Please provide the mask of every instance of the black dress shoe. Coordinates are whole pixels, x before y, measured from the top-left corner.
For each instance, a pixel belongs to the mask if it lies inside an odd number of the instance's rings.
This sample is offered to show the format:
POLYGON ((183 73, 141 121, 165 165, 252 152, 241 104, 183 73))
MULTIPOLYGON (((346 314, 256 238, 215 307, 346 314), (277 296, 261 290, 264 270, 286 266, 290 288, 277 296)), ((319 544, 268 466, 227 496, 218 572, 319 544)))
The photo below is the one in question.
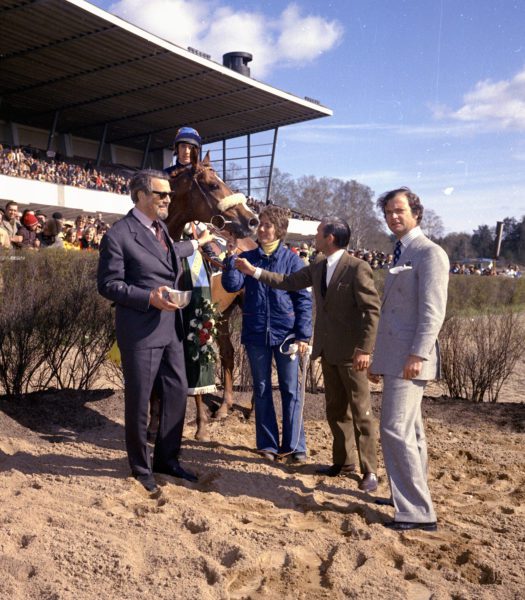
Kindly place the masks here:
POLYGON ((176 466, 162 467, 153 467, 153 472, 161 474, 168 475, 172 477, 183 479, 190 482, 198 482, 198 476, 191 472, 186 470, 179 465, 176 466))
POLYGON ((356 468, 354 464, 344 465, 335 465, 335 464, 328 467, 321 467, 315 470, 315 474, 323 475, 331 477, 335 477, 340 475, 345 475, 349 473, 355 472, 356 468))
POLYGON ((134 475, 134 477, 149 493, 154 493, 160 490, 152 474, 147 474, 145 475, 134 475))
POLYGON ((418 529, 426 531, 437 531, 437 522, 425 522, 421 523, 415 522, 402 522, 393 520, 395 521, 384 523, 384 527, 397 531, 407 531, 411 530, 418 529))
POLYGON ((376 498, 374 502, 376 503, 374 504, 385 506, 394 506, 392 499, 388 498, 376 498))

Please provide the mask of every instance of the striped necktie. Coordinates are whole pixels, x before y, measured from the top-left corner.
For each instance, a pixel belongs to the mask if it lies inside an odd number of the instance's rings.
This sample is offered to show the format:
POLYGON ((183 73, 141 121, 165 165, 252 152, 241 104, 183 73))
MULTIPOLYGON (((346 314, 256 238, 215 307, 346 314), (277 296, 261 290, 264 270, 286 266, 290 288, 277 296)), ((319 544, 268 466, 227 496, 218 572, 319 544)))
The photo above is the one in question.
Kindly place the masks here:
POLYGON ((398 240, 395 245, 395 247, 393 257, 393 265, 395 266, 399 260, 401 253, 402 244, 400 240, 398 240))
POLYGON ((155 220, 154 222, 153 220, 153 226, 155 230, 155 235, 157 239, 160 243, 162 245, 163 249, 167 251, 168 249, 164 235, 164 233, 160 224, 159 221, 155 220))

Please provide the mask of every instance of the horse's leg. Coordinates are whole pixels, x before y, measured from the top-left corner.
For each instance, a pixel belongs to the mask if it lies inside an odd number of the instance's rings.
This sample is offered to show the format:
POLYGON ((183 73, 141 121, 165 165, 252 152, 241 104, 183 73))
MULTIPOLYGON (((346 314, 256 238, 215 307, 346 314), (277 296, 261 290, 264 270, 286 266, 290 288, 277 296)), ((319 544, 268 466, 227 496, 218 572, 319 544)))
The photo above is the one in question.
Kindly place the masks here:
POLYGON ((195 439, 201 441, 210 441, 208 429, 209 418, 208 417, 208 410, 206 405, 204 402, 202 394, 198 394, 195 396, 196 408, 196 416, 197 430, 195 435, 195 439))
POLYGON ((229 327, 227 318, 224 318, 218 325, 218 331, 217 342, 219 349, 220 356, 223 375, 223 400, 221 405, 215 415, 216 418, 222 419, 227 417, 229 411, 233 405, 233 379, 234 357, 234 349, 230 338, 229 327))
POLYGON ((150 418, 147 430, 147 438, 149 442, 154 442, 156 438, 159 426, 160 420, 160 401, 155 391, 152 391, 150 398, 150 418))

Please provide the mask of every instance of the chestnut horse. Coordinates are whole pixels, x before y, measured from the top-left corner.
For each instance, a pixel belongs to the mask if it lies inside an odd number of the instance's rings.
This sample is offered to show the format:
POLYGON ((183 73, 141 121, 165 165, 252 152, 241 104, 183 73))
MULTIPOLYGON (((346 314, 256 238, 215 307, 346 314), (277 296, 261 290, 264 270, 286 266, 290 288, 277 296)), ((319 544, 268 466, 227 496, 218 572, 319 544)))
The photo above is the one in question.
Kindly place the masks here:
MULTIPOLYGON (((179 240, 186 224, 197 221, 214 225, 221 229, 220 236, 229 239, 234 239, 240 250, 255 248, 255 242, 250 238, 256 231, 258 224, 258 217, 247 207, 245 195, 234 192, 228 187, 211 167, 208 153, 202 162, 192 162, 191 166, 182 167, 170 174, 170 185, 173 193, 166 224, 172 239, 179 240)), ((211 277, 212 301, 217 303, 223 318, 218 325, 218 343, 224 382, 222 403, 215 416, 224 418, 233 404, 233 380, 234 350, 230 340, 228 321, 232 305, 239 293, 231 294, 225 291, 220 282, 220 274, 211 277)), ((203 441, 209 439, 207 430, 208 420, 207 410, 201 395, 195 396, 197 411, 197 430, 195 438, 203 441)), ((156 430, 158 419, 158 404, 152 401, 150 425, 148 429, 151 434, 156 430)))

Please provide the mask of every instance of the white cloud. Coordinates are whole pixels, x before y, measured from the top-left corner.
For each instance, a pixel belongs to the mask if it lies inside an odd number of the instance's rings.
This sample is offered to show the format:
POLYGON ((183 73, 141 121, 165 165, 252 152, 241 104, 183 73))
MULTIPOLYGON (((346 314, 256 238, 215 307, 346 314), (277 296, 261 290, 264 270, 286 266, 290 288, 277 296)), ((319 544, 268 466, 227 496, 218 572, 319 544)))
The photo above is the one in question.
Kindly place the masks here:
POLYGON ((494 82, 490 80, 481 81, 476 84, 473 90, 464 95, 464 105, 455 111, 440 107, 435 109, 434 115, 438 117, 447 117, 465 122, 479 123, 502 129, 512 129, 525 130, 525 68, 511 79, 494 82))
POLYGON ((232 51, 244 51, 252 53, 254 57, 250 67, 253 76, 262 77, 278 66, 300 66, 316 59, 319 55, 332 49, 341 41, 344 27, 337 21, 329 21, 318 15, 303 15, 299 6, 293 2, 285 7, 278 19, 271 19, 260 11, 237 11, 219 0, 129 0, 118 0, 109 7, 109 11, 134 24, 156 35, 185 48, 191 46, 211 55, 216 62, 222 62, 222 54, 232 51))
POLYGON ((300 10, 297 4, 290 4, 282 13, 281 17, 280 32, 278 40, 278 53, 289 62, 308 62, 314 59, 322 53, 331 49, 341 40, 343 33, 343 27, 336 21, 328 21, 318 16, 311 16, 301 17, 300 10))
POLYGON ((301 132, 321 136, 339 136, 346 138, 350 133, 354 138, 355 132, 372 133, 380 133, 384 135, 417 137, 431 139, 445 137, 454 137, 461 138, 467 135, 473 135, 483 133, 489 133, 488 129, 481 128, 477 125, 472 123, 437 123, 429 125, 408 124, 370 123, 337 123, 332 120, 319 123, 309 123, 296 127, 295 130, 301 129, 301 132))
POLYGON ((451 196, 454 191, 454 187, 452 186, 450 186, 443 189, 443 194, 447 196, 451 196))

